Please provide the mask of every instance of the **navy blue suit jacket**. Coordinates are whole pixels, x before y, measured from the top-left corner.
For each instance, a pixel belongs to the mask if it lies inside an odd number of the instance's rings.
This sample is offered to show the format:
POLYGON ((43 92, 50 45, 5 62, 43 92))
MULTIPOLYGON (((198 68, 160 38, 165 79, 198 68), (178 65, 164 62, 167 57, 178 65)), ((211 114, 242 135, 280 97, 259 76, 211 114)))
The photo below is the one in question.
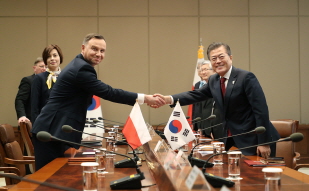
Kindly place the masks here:
MULTIPOLYGON (((41 110, 46 104, 49 98, 50 93, 52 89, 48 89, 46 82, 49 72, 45 72, 38 74, 34 77, 31 87, 31 122, 34 123, 38 115, 40 114, 41 110)), ((53 86, 55 84, 52 84, 52 88, 53 86)))
MULTIPOLYGON (((97 74, 94 68, 90 64, 86 62, 80 53, 76 58, 71 61, 62 71, 58 77, 56 82, 52 90, 48 101, 37 118, 32 129, 32 133, 37 133, 40 131, 47 131, 52 135, 59 138, 79 143, 81 142, 82 135, 79 133, 66 133, 62 131, 62 125, 69 125, 78 130, 83 131, 86 119, 86 114, 88 106, 91 104, 93 94, 94 95, 113 102, 125 104, 134 105, 137 98, 137 93, 130 92, 119 89, 115 89, 108 85, 97 79, 97 74)), ((74 145, 75 148, 80 147, 74 145)))
MULTIPOLYGON (((266 132, 258 135, 254 134, 249 134, 242 136, 238 136, 233 138, 236 145, 239 148, 277 140, 280 138, 279 134, 269 120, 269 113, 264 93, 256 77, 253 73, 233 67, 231 73, 226 89, 226 93, 223 101, 221 94, 220 81, 220 77, 217 73, 211 76, 208 83, 200 89, 173 95, 172 96, 175 101, 179 99, 180 105, 187 105, 213 97, 218 107, 222 113, 222 118, 224 122, 224 132, 226 136, 228 127, 233 135, 250 131, 260 126, 264 126, 266 128, 266 132)), ((256 155, 256 148, 251 149, 247 149, 242 151, 245 155, 256 155)), ((275 152, 272 148, 272 153, 275 152)))

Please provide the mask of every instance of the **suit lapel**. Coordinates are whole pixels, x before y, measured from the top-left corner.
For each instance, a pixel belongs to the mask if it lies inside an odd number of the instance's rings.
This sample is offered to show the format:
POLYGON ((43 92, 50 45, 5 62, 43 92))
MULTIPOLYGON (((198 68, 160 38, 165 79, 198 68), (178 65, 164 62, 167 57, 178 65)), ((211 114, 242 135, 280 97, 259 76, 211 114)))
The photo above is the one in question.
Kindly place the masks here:
POLYGON ((224 111, 226 111, 229 104, 228 105, 231 96, 232 90, 233 92, 234 84, 236 83, 237 79, 237 72, 236 68, 232 66, 232 69, 230 77, 228 81, 228 83, 226 89, 225 98, 224 111))

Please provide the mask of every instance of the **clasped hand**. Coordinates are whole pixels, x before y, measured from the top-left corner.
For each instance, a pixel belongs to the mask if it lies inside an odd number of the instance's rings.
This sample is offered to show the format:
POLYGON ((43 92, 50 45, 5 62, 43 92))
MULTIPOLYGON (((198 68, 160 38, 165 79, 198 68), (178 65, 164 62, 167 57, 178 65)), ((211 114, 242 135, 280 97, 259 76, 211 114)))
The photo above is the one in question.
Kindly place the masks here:
POLYGON ((166 104, 171 104, 171 100, 170 96, 164 96, 161 94, 155 94, 151 95, 146 95, 145 98, 145 103, 147 103, 147 105, 153 108, 158 108, 166 104))

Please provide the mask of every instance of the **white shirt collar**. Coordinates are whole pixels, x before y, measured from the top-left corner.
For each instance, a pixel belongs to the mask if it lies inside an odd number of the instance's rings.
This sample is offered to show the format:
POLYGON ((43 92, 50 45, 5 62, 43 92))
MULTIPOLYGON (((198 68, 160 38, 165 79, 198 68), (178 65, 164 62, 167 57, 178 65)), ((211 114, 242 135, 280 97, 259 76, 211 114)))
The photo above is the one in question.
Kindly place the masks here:
MULTIPOLYGON (((223 77, 227 79, 228 80, 226 80, 227 82, 230 77, 232 68, 232 64, 229 70, 223 77)), ((221 78, 221 77, 220 76, 220 78, 221 78)))

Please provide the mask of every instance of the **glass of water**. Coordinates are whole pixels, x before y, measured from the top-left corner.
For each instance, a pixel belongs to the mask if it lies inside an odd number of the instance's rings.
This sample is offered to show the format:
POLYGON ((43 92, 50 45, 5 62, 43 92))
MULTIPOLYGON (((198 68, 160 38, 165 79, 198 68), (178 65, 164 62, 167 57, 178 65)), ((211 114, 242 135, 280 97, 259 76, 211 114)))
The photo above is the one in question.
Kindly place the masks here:
POLYGON ((102 174, 107 173, 106 170, 106 149, 104 148, 100 148, 102 149, 96 149, 95 152, 95 158, 97 163, 99 164, 97 170, 99 175, 102 174))
POLYGON ((80 164, 83 168, 83 190, 86 191, 97 191, 98 180, 97 169, 99 165, 97 162, 84 162, 80 164))
POLYGON ((265 191, 280 191, 281 182, 281 177, 282 169, 280 168, 272 168, 268 167, 270 168, 264 168, 263 167, 262 172, 264 172, 265 186, 265 191))
POLYGON ((222 153, 224 150, 225 149, 224 144, 223 142, 214 142, 212 143, 213 147, 213 154, 217 154, 219 155, 215 155, 213 158, 213 163, 216 164, 223 164, 223 157, 222 153))
POLYGON ((239 151, 231 151, 233 152, 228 152, 228 173, 229 177, 226 179, 235 180, 241 180, 242 178, 240 176, 240 164, 241 152, 239 151))

